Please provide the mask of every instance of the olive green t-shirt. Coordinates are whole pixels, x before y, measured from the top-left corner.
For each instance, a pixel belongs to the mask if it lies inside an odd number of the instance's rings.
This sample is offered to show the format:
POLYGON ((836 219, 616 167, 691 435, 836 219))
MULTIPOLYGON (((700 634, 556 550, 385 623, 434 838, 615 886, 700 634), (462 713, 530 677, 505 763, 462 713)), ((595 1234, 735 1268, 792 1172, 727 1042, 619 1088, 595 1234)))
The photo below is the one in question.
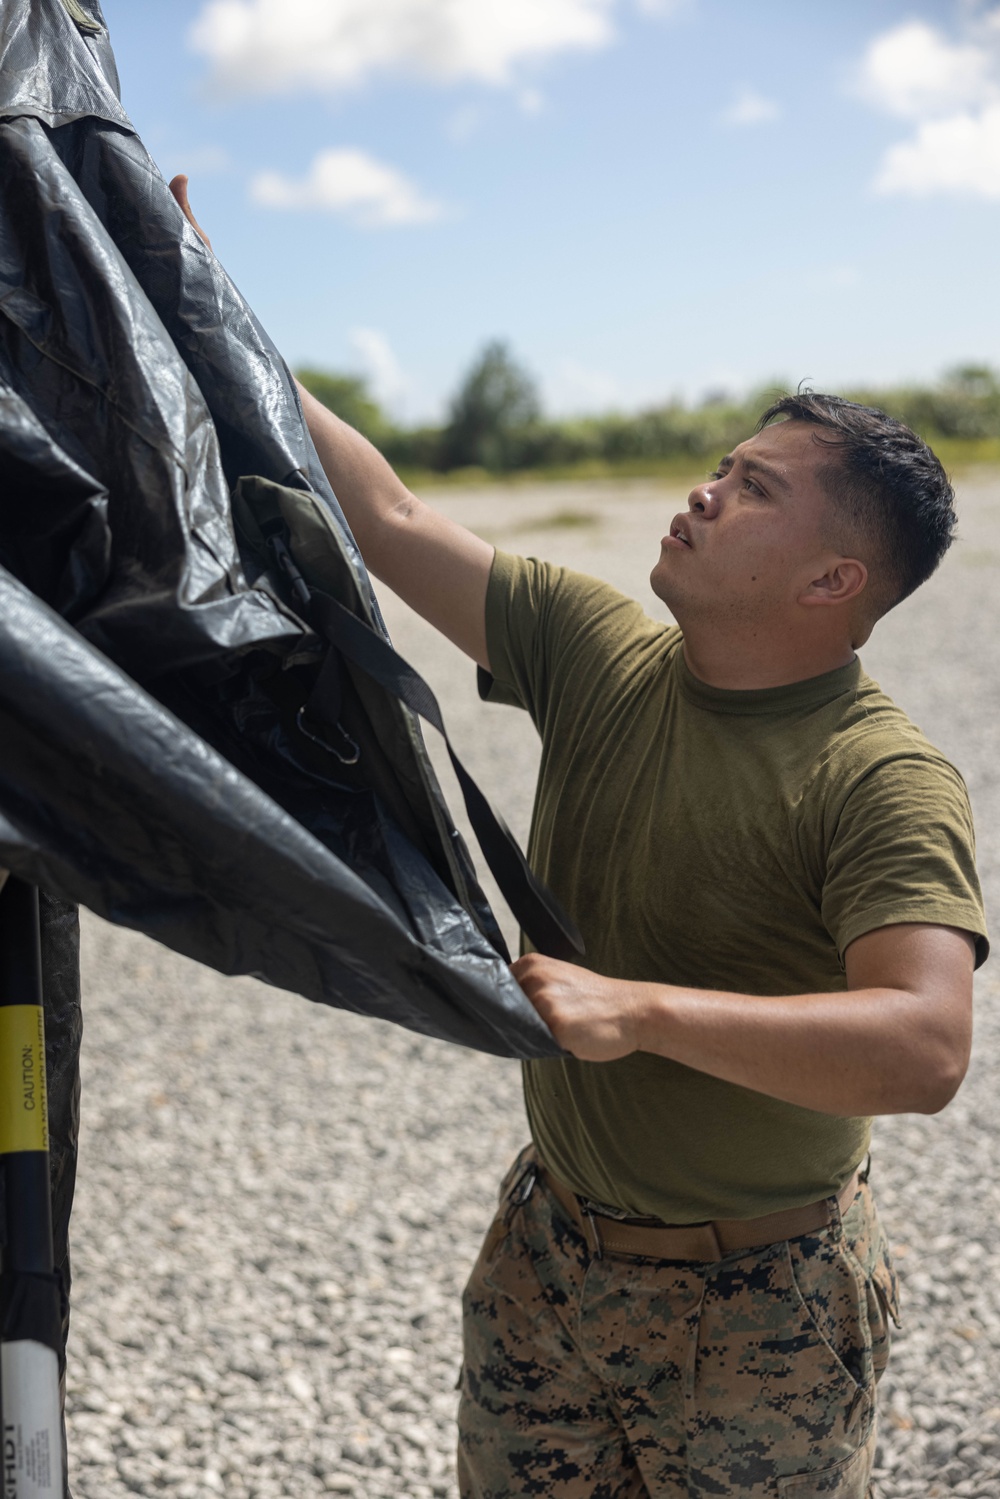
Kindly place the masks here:
MULTIPOLYGON (((487 637, 493 680, 487 696, 528 710, 542 738, 542 755, 529 849, 531 864, 577 921, 586 943, 585 965, 607 976, 765 996, 844 990, 843 952, 854 939, 883 925, 914 922, 950 925, 974 934, 980 963, 988 951, 967 792, 960 775, 863 671, 859 661, 813 679, 773 689, 738 691, 715 689, 694 677, 685 661, 680 630, 649 619, 638 604, 602 582, 546 563, 497 553, 487 597, 487 637)), ((754 1216, 816 1200, 844 1184, 868 1147, 870 1120, 836 1117, 768 1097, 647 1052, 593 1064, 568 1057, 525 1064, 525 1092, 531 1131, 544 1162, 576 1192, 620 1210, 676 1223, 754 1216)))

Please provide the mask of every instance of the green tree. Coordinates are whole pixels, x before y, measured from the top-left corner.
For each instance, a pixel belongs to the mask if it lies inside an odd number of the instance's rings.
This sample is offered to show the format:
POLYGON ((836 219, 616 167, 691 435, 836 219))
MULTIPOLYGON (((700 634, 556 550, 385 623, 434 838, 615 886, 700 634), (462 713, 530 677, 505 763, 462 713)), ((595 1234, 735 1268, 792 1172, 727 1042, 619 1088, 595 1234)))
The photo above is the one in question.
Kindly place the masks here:
POLYGON ((1000 394, 1000 375, 991 366, 973 363, 960 365, 945 372, 944 383, 964 395, 967 399, 988 401, 996 399, 1000 394))
POLYGON ((387 418, 371 395, 365 377, 307 368, 296 370, 296 377, 313 396, 351 426, 355 428, 377 446, 382 447, 390 435, 391 427, 387 418))
POLYGON ((477 466, 496 471, 505 471, 520 466, 531 431, 540 421, 541 408, 536 386, 530 374, 516 362, 505 341, 495 340, 486 345, 465 376, 450 405, 448 422, 443 434, 442 456, 445 467, 477 466))

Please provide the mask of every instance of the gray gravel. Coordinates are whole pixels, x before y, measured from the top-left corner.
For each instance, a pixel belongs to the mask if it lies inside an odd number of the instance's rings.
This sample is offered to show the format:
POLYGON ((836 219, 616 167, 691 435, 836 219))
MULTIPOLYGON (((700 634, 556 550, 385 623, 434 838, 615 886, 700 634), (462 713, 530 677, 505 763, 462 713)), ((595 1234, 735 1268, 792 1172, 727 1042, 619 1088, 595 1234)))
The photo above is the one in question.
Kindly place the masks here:
MULTIPOLYGON (((516 1066, 413 1037, 381 1023, 319 1009, 248 980, 225 980, 138 937, 85 920, 85 1064, 81 1175, 73 1233, 76 1285, 69 1386, 71 1474, 77 1499, 168 1493, 177 1499, 338 1494, 406 1499, 455 1494, 451 1474, 461 1286, 489 1218, 499 1172, 526 1135, 516 1066)), ((905 1324, 884 1382, 880 1496, 1000 1496, 1000 1197, 995 1146, 1000 1114, 992 1064, 1000 1037, 999 988, 988 967, 979 980, 976 1056, 960 1097, 942 1116, 889 1118, 878 1125, 875 1176, 903 1282, 905 1324)), ((933 582, 879 628, 864 663, 965 772, 976 808, 982 873, 993 910, 1000 892, 1000 802, 996 741, 1000 712, 1000 647, 991 615, 1000 582, 1000 480, 973 477, 961 486, 964 538, 933 582)), ((553 557, 602 575, 642 598, 660 536, 683 497, 657 484, 551 486, 448 496, 442 506, 502 545, 553 557)), ((530 811, 537 748, 523 715, 477 703, 472 669, 392 599, 385 602, 396 641, 437 685, 458 745, 522 836, 530 811)))

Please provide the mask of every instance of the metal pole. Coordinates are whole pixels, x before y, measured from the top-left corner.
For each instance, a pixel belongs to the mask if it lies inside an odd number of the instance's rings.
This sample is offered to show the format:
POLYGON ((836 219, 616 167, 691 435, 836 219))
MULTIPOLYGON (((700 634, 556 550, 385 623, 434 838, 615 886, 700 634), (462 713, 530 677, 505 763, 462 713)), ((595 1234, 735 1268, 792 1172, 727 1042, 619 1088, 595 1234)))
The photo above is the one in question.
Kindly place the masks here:
POLYGON ((2 1420, 2 1499, 62 1499, 64 1489, 59 1374, 61 1331, 60 1289, 54 1269, 49 1171, 49 1154, 38 898, 36 887, 10 876, 0 891, 0 1163, 5 1189, 5 1234, 0 1287, 0 1416, 2 1420))

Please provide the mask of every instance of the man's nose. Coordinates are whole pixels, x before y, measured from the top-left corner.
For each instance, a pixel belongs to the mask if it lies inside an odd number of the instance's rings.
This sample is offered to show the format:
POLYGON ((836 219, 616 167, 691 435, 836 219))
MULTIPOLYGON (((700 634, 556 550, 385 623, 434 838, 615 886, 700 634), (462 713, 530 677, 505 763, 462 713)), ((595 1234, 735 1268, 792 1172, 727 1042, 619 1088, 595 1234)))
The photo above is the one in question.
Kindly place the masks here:
POLYGON ((706 518, 713 518, 718 512, 719 504, 715 489, 717 481, 709 480, 695 487, 690 493, 688 502, 689 510, 698 513, 706 518))

